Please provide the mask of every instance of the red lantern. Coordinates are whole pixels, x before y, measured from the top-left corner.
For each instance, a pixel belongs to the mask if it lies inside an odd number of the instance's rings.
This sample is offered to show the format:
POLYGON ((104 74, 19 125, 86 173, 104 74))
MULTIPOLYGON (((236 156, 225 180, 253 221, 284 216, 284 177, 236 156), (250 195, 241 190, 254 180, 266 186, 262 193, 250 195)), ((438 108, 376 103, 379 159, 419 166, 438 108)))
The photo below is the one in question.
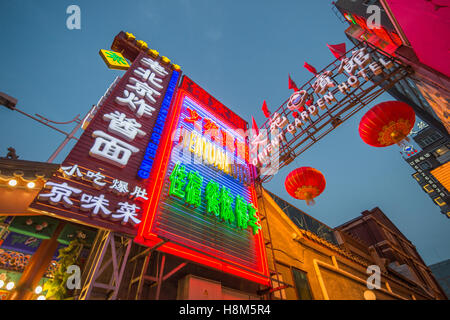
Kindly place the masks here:
POLYGON ((376 147, 384 147, 396 144, 402 144, 404 139, 408 140, 407 136, 408 136, 414 126, 415 120, 415 113, 412 107, 403 102, 395 101, 386 101, 375 106, 371 109, 363 116, 359 125, 359 135, 366 144, 376 147))
POLYGON ((313 199, 321 194, 324 190, 326 185, 326 181, 323 175, 320 171, 310 167, 300 167, 290 172, 285 181, 285 187, 287 191, 292 197, 302 200, 306 200, 307 205, 312 205, 316 202, 313 199))

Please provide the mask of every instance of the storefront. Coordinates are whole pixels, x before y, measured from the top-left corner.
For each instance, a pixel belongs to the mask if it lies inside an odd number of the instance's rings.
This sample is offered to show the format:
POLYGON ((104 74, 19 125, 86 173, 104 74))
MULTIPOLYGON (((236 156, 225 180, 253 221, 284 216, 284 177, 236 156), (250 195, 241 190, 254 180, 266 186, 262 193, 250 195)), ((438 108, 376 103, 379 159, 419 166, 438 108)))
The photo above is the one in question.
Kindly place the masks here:
POLYGON ((69 296, 71 290, 63 290, 64 292, 57 292, 58 286, 55 276, 61 273, 69 258, 75 259, 81 267, 84 262, 96 233, 96 230, 73 223, 65 223, 63 227, 58 227, 61 220, 31 212, 29 206, 44 185, 57 169, 58 165, 13 159, 0 159, 0 300, 8 299, 11 293, 17 291, 17 287, 26 287, 24 299, 45 299, 46 296, 63 298, 69 296), (75 242, 82 244, 73 250, 75 242))

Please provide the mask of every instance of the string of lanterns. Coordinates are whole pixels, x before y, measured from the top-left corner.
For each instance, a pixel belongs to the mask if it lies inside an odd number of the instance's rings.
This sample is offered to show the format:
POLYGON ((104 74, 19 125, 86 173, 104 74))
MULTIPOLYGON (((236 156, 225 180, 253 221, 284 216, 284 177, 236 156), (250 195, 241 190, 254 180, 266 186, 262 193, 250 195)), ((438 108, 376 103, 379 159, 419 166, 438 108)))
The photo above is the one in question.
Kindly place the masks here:
MULTIPOLYGON (((394 144, 403 145, 408 141, 408 136, 415 124, 415 113, 412 107, 403 102, 395 101, 387 101, 376 105, 368 111, 362 118, 359 125, 359 134, 362 140, 367 144, 374 147, 386 147, 394 144)), ((326 186, 326 181, 323 175, 319 170, 309 167, 300 167, 290 172, 287 176, 285 182, 285 188, 289 195, 297 199, 306 201, 307 205, 311 205, 315 204, 314 198, 318 197, 324 190, 326 186)))

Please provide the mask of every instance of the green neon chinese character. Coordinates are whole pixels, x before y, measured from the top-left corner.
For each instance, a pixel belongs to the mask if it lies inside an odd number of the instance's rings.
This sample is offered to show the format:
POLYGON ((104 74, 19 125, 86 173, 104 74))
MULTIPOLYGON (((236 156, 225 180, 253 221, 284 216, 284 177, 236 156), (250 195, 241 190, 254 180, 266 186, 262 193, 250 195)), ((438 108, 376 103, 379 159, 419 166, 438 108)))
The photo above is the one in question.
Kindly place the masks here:
POLYGON ((237 221, 237 226, 242 229, 247 229, 248 225, 249 217, 247 212, 247 208, 248 204, 247 203, 242 196, 238 195, 236 196, 235 213, 237 221))
POLYGON ((220 218, 227 222, 231 223, 235 221, 235 217, 234 213, 232 209, 233 196, 230 194, 230 190, 226 187, 222 187, 220 194, 219 200, 220 202, 220 218))
POLYGON ((126 65, 127 63, 125 59, 121 56, 119 55, 115 52, 108 51, 107 50, 106 55, 110 58, 115 62, 119 62, 117 63, 126 65))
POLYGON ((177 197, 181 199, 185 198, 185 191, 183 191, 183 187, 185 186, 186 180, 185 180, 187 175, 186 168, 178 162, 175 166, 169 178, 170 181, 169 194, 177 197))
POLYGON ((207 203, 207 213, 211 213, 215 215, 215 216, 219 216, 220 215, 219 194, 220 188, 219 184, 212 180, 210 180, 206 187, 205 192, 207 203))
POLYGON ((188 179, 189 181, 186 187, 186 203, 193 205, 195 207, 197 207, 201 205, 201 189, 203 181, 203 177, 196 171, 191 171, 188 175, 188 179))
POLYGON ((252 203, 249 203, 247 207, 248 207, 248 214, 249 218, 248 225, 252 228, 253 232, 254 235, 258 233, 261 228, 259 218, 257 214, 258 210, 256 209, 252 203))

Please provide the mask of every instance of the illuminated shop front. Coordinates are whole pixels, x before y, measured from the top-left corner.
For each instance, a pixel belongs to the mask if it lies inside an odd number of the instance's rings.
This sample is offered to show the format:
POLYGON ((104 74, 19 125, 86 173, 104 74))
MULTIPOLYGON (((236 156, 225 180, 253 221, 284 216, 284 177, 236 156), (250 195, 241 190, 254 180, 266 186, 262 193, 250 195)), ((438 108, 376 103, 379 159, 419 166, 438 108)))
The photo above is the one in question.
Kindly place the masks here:
POLYGON ((155 159, 153 181, 161 182, 159 186, 152 184, 149 194, 151 201, 144 216, 136 241, 149 246, 155 245, 163 238, 169 240, 159 250, 262 284, 268 284, 268 274, 254 187, 252 169, 248 162, 248 150, 244 127, 239 128, 217 112, 215 108, 208 107, 192 94, 183 89, 191 80, 185 76, 178 92, 165 136, 163 137, 160 156, 155 159))
POLYGON ((10 158, 2 158, 0 164, 0 300, 10 299, 12 294, 18 299, 42 300, 47 299, 61 299, 69 296, 74 291, 61 288, 59 280, 54 278, 68 267, 65 265, 70 258, 82 268, 97 232, 93 229, 70 222, 63 223, 58 219, 30 212, 29 206, 43 186, 59 167, 59 165, 14 159, 10 158), (17 290, 21 288, 26 288, 26 290, 17 290))

